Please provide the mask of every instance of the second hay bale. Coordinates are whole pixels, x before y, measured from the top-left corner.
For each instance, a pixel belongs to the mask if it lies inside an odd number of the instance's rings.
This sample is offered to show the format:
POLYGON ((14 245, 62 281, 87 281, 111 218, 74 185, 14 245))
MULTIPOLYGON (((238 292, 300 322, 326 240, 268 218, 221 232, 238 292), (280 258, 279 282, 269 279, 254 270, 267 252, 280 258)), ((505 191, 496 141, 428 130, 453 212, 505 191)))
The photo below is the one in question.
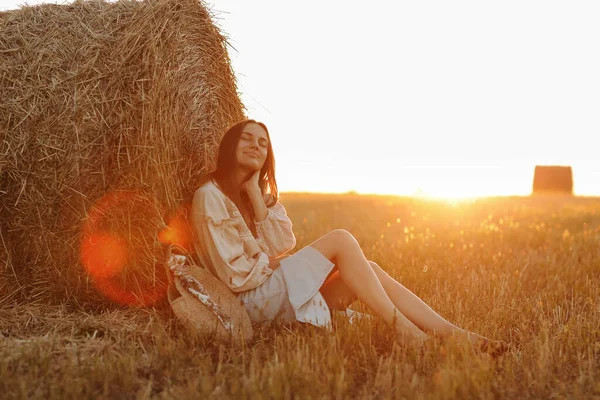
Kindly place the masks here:
POLYGON ((533 194, 573 194, 573 177, 572 168, 569 166, 541 166, 539 165, 535 167, 533 185, 533 194))

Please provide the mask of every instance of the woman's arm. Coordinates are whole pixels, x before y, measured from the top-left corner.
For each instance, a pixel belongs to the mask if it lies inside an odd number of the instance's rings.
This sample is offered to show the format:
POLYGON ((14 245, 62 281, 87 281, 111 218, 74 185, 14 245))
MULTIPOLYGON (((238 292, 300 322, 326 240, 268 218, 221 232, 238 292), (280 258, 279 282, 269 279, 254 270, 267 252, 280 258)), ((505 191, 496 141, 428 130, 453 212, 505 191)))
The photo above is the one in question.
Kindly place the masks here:
POLYGON ((254 211, 255 216, 255 220, 259 222, 267 218, 268 210, 264 201, 261 190, 259 186, 258 181, 260 170, 258 170, 245 182, 242 185, 242 189, 246 192, 248 196, 254 211))
POLYGON ((247 192, 250 201, 254 211, 256 221, 260 222, 266 219, 268 214, 268 210, 259 187, 256 189, 249 189, 247 192))
POLYGON ((255 213, 255 222, 257 230, 257 240, 262 243, 265 251, 270 258, 281 256, 296 246, 296 240, 292 230, 292 223, 287 214, 284 207, 279 203, 270 208, 267 208, 261 191, 258 185, 258 175, 259 171, 256 171, 242 186, 247 193, 255 213))
POLYGON ((255 288, 263 282, 273 272, 269 267, 270 261, 268 255, 260 249, 258 245, 243 241, 237 229, 239 222, 229 216, 224 200, 216 193, 204 191, 197 191, 194 196, 190 221, 195 240, 195 247, 198 254, 216 275, 223 282, 234 292, 239 292, 255 288))

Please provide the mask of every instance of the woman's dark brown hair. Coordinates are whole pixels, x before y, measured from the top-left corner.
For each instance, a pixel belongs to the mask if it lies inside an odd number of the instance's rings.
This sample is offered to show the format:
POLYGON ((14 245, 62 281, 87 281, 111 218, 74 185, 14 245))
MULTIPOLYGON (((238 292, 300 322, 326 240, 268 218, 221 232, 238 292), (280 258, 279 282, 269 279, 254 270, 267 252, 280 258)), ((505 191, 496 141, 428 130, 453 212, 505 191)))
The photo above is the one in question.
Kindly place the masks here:
POLYGON ((234 170, 237 165, 236 154, 236 149, 242 133, 247 124, 252 123, 259 125, 264 129, 267 135, 268 143, 268 147, 267 156, 259 175, 259 186, 263 195, 269 194, 269 199, 266 204, 267 207, 271 207, 276 204, 279 199, 278 190, 275 175, 275 161, 272 146, 268 129, 263 123, 250 119, 246 119, 237 123, 229 128, 221 140, 218 153, 216 170, 209 174, 208 179, 214 179, 224 193, 231 199, 241 212, 252 234, 256 237, 255 214, 247 194, 234 186, 234 170))

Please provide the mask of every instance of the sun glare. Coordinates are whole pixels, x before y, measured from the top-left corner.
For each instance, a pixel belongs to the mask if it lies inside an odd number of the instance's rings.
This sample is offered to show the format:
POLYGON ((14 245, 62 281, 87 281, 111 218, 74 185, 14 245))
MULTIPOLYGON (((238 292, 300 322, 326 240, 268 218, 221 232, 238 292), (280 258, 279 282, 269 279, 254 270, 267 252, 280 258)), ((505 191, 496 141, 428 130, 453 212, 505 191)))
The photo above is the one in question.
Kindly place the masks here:
POLYGON ((413 196, 415 197, 427 200, 438 200, 445 201, 453 203, 457 203, 470 201, 475 200, 479 198, 486 197, 490 196, 478 195, 468 195, 456 193, 432 193, 418 192, 413 196))
POLYGON ((475 161, 463 162, 423 161, 411 164, 401 160, 371 160, 360 162, 345 160, 339 160, 329 165, 325 172, 319 166, 306 163, 298 163, 298 168, 284 167, 278 171, 281 192, 303 192, 340 193, 355 192, 361 194, 374 194, 419 197, 434 199, 461 200, 483 197, 510 196, 528 196, 531 192, 535 163, 504 161, 491 162, 475 161))

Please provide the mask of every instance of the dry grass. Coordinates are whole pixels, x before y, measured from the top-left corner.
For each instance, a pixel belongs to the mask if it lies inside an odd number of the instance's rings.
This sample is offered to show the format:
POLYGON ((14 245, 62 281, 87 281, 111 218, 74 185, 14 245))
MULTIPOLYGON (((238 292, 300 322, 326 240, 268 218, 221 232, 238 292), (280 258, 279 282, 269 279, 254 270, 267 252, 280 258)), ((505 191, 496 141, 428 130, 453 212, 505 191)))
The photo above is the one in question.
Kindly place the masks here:
POLYGON ((9 398, 453 398, 600 398, 600 289, 600 200, 567 197, 491 199, 457 205, 391 197, 286 194, 282 199, 293 221, 299 249, 333 228, 346 228, 356 236, 368 258, 375 261, 452 322, 491 337, 508 339, 515 347, 499 360, 472 352, 464 342, 429 342, 422 353, 396 344, 390 331, 378 321, 354 326, 338 319, 334 335, 308 326, 293 325, 258 329, 255 341, 243 348, 227 347, 205 339, 192 339, 164 309, 115 309, 90 314, 63 306, 25 305, 0 309, 0 393, 9 398))
POLYGON ((126 200, 117 207, 100 211, 96 230, 116 234, 125 239, 131 255, 119 279, 133 287, 156 280, 154 262, 160 251, 156 233, 165 227, 165 219, 196 186, 198 179, 213 168, 216 149, 227 127, 243 118, 243 108, 238 96, 224 37, 213 23, 211 14, 200 0, 104 1, 92 0, 63 5, 46 4, 0 13, 0 197, 0 287, 10 285, 9 293, 0 290, 0 297, 43 298, 47 301, 77 298, 81 302, 100 300, 79 260, 84 224, 95 204, 110 193, 126 200), (136 213, 121 212, 125 202, 131 202, 136 213))

